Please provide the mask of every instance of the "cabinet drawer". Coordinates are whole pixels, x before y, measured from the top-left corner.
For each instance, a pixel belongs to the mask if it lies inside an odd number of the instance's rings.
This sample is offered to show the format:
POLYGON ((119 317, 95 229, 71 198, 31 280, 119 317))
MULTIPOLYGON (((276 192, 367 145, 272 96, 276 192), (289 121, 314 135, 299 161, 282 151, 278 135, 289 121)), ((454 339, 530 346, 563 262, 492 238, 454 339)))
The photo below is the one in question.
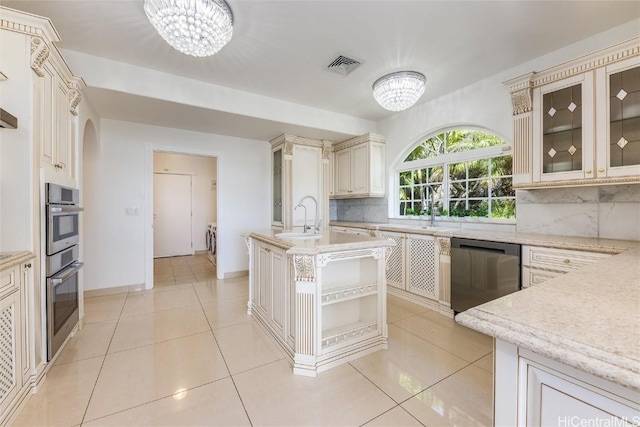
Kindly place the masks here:
POLYGON ((2 271, 0 274, 0 295, 4 295, 18 289, 18 284, 20 276, 20 264, 10 268, 2 271))
POLYGON ((531 269, 527 267, 523 267, 522 273, 523 277, 522 287, 526 288, 537 285, 544 282, 548 280, 559 276, 566 273, 561 272, 531 269))
POLYGON ((566 272, 578 270, 585 266, 590 265, 611 256, 610 254, 605 254, 577 251, 571 251, 548 248, 529 247, 528 265, 532 268, 550 269, 557 271, 566 272))

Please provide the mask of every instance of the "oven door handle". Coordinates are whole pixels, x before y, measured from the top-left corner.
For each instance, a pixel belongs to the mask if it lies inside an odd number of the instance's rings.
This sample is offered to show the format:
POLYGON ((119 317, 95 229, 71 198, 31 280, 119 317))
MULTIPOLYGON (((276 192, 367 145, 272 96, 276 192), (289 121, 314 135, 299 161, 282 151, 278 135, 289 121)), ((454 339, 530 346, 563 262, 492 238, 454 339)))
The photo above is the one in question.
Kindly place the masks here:
POLYGON ((82 207, 76 206, 49 206, 49 212, 51 213, 72 212, 80 212, 84 210, 82 207))
POLYGON ((65 281, 83 267, 84 263, 80 262, 74 262, 68 267, 60 273, 58 273, 62 275, 56 275, 51 278, 51 282, 54 286, 60 284, 65 281))

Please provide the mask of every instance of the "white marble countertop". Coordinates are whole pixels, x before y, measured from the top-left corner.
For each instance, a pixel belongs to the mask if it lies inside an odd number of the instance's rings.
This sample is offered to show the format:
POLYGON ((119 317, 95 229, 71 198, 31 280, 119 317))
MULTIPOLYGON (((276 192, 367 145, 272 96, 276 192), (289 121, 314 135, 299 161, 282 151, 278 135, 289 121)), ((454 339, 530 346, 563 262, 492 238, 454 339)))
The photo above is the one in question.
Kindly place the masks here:
POLYGON ((0 252, 0 270, 4 270, 12 267, 20 263, 28 260, 36 256, 30 251, 10 251, 8 252, 0 252))
POLYGON ((294 239, 286 239, 275 236, 282 232, 270 230, 268 231, 246 233, 245 237, 252 237, 284 249, 290 254, 308 255, 349 250, 385 247, 391 247, 395 246, 394 240, 359 235, 326 231, 322 232, 319 238, 307 239, 296 238, 294 239))
POLYGON ((503 297, 473 308, 456 316, 456 321, 471 328, 586 372, 606 379, 636 391, 640 391, 640 249, 634 249, 609 258, 575 272, 566 274, 529 288, 503 297))
POLYGON ((472 230, 457 228, 438 227, 434 229, 402 224, 384 224, 341 222, 331 222, 330 226, 339 226, 361 228, 372 230, 393 231, 418 234, 433 235, 443 237, 457 237, 513 243, 533 246, 613 254, 617 254, 628 250, 640 247, 640 241, 591 238, 529 233, 523 233, 482 230, 472 230))

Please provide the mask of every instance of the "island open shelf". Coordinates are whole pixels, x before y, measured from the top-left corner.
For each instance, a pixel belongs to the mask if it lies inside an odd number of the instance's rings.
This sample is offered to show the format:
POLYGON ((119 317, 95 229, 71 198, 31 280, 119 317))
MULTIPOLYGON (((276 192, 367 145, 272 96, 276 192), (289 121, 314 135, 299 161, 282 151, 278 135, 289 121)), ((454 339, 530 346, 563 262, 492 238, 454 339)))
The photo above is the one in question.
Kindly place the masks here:
POLYGON ((300 241, 280 239, 269 233, 251 233, 247 238, 250 254, 250 292, 248 311, 276 340, 290 360, 295 374, 313 376, 322 371, 387 347, 386 298, 386 281, 385 276, 386 258, 395 244, 392 240, 330 232, 325 232, 320 239, 305 239, 300 241))

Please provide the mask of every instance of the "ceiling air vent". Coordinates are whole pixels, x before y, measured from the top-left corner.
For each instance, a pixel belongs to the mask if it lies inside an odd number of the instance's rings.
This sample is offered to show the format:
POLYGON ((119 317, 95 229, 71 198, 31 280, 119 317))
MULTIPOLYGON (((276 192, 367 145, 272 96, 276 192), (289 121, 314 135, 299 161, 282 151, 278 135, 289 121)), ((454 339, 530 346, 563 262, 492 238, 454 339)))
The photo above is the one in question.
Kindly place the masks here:
POLYGON ((330 61, 326 67, 327 70, 341 74, 346 76, 360 66, 363 62, 357 59, 356 59, 340 54, 339 53, 337 57, 330 61))

